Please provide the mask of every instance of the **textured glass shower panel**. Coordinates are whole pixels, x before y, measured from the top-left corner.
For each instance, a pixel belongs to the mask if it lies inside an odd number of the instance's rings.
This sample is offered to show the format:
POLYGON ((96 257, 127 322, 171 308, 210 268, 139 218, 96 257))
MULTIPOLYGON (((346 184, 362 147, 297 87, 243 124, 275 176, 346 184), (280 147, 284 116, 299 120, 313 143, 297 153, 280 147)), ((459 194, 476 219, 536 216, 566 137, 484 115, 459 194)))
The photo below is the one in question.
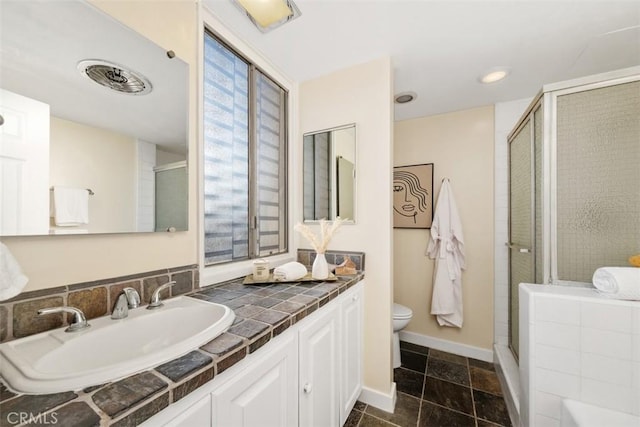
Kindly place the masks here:
POLYGON ((532 253, 522 251, 532 248, 532 183, 531 120, 525 124, 511 141, 509 147, 510 160, 509 165, 510 182, 509 186, 510 196, 510 218, 509 237, 511 245, 510 253, 509 302, 510 306, 509 321, 510 347, 517 357, 519 353, 519 306, 518 287, 520 283, 531 283, 534 279, 532 257, 532 253))
POLYGON ((535 196, 535 201, 534 205, 535 213, 535 220, 533 225, 535 238, 534 250, 535 268, 535 283, 540 284, 544 284, 543 269, 543 229, 542 224, 543 213, 542 209, 543 205, 542 200, 543 168, 542 169, 543 159, 543 111, 541 106, 538 106, 534 113, 534 156, 535 184, 534 188, 535 196))
POLYGON ((626 266, 628 257, 640 252, 640 149, 640 82, 634 82, 557 97, 557 261, 558 279, 571 281, 590 282, 594 271, 601 266, 626 266))
POLYGON ((188 177, 186 165, 178 168, 161 171, 156 172, 155 177, 156 181, 155 190, 156 194, 155 199, 156 204, 155 209, 155 231, 166 231, 172 228, 178 231, 183 231, 188 229, 188 217, 187 213, 188 199, 188 177))

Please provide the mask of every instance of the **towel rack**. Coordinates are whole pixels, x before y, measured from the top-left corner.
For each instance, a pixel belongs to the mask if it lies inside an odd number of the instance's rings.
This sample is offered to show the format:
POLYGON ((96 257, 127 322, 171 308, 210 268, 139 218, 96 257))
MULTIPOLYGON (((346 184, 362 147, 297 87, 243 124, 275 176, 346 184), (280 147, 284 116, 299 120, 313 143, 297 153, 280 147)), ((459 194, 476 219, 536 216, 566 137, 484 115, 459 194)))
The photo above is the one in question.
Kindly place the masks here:
MULTIPOLYGON (((93 196, 95 194, 92 189, 88 188, 85 190, 88 191, 89 195, 93 196)), ((54 191, 54 187, 50 187, 50 191, 54 191)))

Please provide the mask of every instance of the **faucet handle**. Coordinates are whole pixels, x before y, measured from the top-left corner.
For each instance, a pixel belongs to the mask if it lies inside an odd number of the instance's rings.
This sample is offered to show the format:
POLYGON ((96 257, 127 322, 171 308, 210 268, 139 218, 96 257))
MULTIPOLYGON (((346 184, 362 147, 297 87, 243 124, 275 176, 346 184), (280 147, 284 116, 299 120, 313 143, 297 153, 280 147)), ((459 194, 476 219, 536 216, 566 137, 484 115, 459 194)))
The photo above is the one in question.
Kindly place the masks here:
POLYGON ((73 319, 68 328, 65 329, 65 332, 75 332, 86 328, 91 325, 88 323, 84 314, 80 309, 74 307, 60 306, 61 307, 43 308, 38 310, 37 313, 39 315, 44 315, 64 312, 74 314, 73 319))
POLYGON ((176 284, 176 281, 171 281, 169 282, 164 284, 160 286, 154 291, 152 295, 148 307, 147 305, 147 309, 155 309, 160 307, 164 305, 163 304, 160 300, 160 292, 167 288, 172 286, 176 284))

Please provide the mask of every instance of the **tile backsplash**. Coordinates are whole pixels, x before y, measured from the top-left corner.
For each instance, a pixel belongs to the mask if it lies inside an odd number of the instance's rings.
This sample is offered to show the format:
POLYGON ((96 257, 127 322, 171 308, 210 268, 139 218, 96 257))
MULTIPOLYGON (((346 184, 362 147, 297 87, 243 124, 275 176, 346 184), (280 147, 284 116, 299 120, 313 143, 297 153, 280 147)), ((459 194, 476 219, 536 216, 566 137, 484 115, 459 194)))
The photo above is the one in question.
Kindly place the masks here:
POLYGON ((131 287, 137 290, 141 297, 142 304, 146 305, 155 289, 161 285, 170 281, 176 281, 176 284, 161 294, 163 299, 189 293, 199 289, 198 265, 188 265, 113 278, 69 285, 34 291, 24 292, 13 298, 0 303, 0 342, 9 341, 67 325, 71 317, 61 313, 41 316, 37 316, 38 309, 65 305, 80 308, 88 319, 109 315, 120 292, 126 287, 131 287))
MULTIPOLYGON (((345 251, 327 251, 325 255, 326 259, 329 264, 339 265, 344 261, 347 256, 356 264, 356 270, 361 271, 365 270, 364 269, 365 252, 345 251)), ((306 249, 298 249, 297 254, 297 261, 310 268, 315 260, 316 253, 314 250, 306 249)))
MULTIPOLYGON (((72 317, 63 313, 38 316, 37 311, 42 308, 61 306, 72 306, 82 310, 87 319, 110 315, 117 297, 125 287, 133 287, 140 295, 143 306, 147 304, 152 294, 159 286, 170 281, 177 281, 175 285, 161 293, 161 298, 169 298, 199 290, 198 265, 183 266, 88 282, 72 284, 47 289, 24 292, 13 298, 0 303, 0 343, 68 325, 72 317)), ((327 251, 326 257, 329 264, 341 264, 347 255, 356 265, 356 269, 360 271, 364 270, 364 253, 349 251, 327 251)), ((298 261, 310 268, 315 258, 315 250, 299 249, 297 253, 298 261)))

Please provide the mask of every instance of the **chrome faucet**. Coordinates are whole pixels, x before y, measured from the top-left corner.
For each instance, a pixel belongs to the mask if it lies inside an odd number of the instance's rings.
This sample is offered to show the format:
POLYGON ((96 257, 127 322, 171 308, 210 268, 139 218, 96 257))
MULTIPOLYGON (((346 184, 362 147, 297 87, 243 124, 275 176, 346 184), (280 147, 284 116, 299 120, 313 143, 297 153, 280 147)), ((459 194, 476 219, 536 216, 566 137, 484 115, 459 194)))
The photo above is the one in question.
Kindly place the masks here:
POLYGON ((83 312, 79 309, 74 307, 60 306, 61 307, 43 308, 38 310, 37 313, 39 315, 44 315, 64 312, 74 314, 73 319, 68 328, 65 329, 65 332, 76 332, 83 329, 87 328, 91 325, 87 321, 85 316, 83 312))
POLYGON ((122 290, 117 299, 111 314, 111 319, 122 319, 128 317, 128 310, 137 308, 140 304, 141 299, 139 293, 135 289, 130 287, 127 287, 122 290))
POLYGON ((163 290, 176 284, 176 282, 175 281, 171 281, 160 286, 154 291, 152 295, 148 307, 147 305, 147 309, 155 309, 163 306, 164 305, 160 300, 160 292, 163 290))

